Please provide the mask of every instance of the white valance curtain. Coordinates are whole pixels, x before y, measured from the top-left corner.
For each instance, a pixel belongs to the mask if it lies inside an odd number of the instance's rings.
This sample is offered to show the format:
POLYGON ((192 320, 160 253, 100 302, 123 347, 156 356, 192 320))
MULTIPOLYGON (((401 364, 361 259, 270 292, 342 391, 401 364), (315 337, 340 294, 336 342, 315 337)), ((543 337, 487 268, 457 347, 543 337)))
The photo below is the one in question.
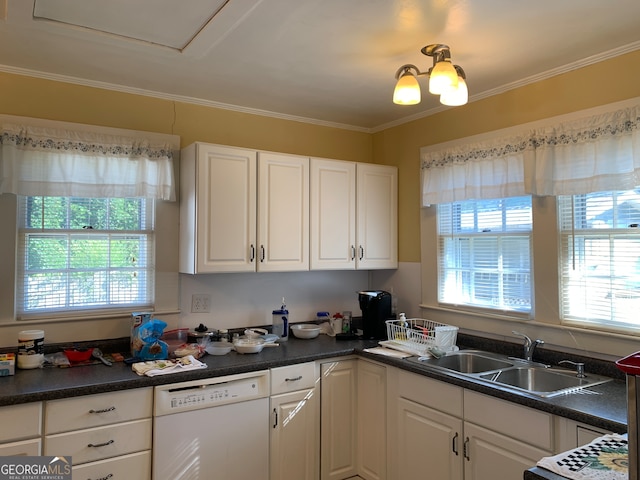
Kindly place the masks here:
POLYGON ((10 193, 29 196, 120 197, 143 197, 175 201, 175 191, 172 158, 172 148, 170 144, 152 145, 148 139, 73 130, 8 124, 4 124, 0 133, 0 193, 10 193))
POLYGON ((640 186, 640 105, 627 107, 548 125, 523 127, 520 131, 495 132, 488 138, 469 142, 458 141, 443 148, 428 147, 421 149, 422 189, 422 205, 426 205, 474 199, 485 199, 524 195, 561 195, 613 190, 627 190, 640 186))

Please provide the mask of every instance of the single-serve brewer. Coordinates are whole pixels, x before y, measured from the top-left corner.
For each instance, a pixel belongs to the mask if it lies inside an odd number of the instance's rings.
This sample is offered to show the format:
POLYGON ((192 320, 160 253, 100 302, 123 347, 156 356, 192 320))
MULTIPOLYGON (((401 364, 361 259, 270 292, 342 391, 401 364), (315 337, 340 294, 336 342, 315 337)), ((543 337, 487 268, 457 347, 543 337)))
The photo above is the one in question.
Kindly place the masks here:
POLYGON ((392 297, 389 292, 378 290, 366 290, 358 292, 359 301, 359 305, 362 312, 362 336, 366 339, 387 339, 386 320, 392 319, 391 310, 392 297))

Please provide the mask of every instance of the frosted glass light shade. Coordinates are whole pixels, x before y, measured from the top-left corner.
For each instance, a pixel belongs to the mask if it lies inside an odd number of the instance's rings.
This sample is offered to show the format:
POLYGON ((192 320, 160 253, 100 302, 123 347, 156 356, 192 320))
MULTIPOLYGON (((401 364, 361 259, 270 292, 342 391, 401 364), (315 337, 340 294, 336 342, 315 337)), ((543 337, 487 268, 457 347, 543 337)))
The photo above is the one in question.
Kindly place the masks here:
POLYGON ((395 104, 406 105, 414 105, 420 103, 421 97, 420 87, 416 78, 412 73, 405 73, 399 78, 394 91, 393 97, 393 101, 395 104))
POLYGON ((450 106, 458 106, 465 105, 468 101, 468 89, 465 81, 462 77, 458 77, 458 84, 457 88, 451 88, 447 89, 441 94, 440 98, 440 102, 445 105, 450 106))
POLYGON ((446 59, 435 64, 430 74, 429 83, 429 92, 436 95, 441 95, 445 90, 457 87, 458 83, 458 74, 450 60, 446 59))

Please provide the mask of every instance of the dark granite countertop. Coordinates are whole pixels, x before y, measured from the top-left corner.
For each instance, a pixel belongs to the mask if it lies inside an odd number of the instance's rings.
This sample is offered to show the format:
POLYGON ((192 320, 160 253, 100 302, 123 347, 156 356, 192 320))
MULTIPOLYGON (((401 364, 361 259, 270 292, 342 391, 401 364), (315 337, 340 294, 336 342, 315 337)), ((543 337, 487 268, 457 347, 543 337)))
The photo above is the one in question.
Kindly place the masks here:
MULTIPOLYGON (((133 372, 130 365, 119 362, 110 367, 100 364, 67 368, 49 367, 31 370, 17 370, 14 376, 0 377, 0 406, 48 400, 179 382, 234 374, 265 369, 303 362, 355 354, 406 370, 523 405, 618 433, 626 432, 626 384, 623 376, 614 381, 590 388, 591 394, 569 394, 546 399, 494 387, 459 376, 424 369, 402 359, 365 352, 364 349, 378 345, 376 341, 364 341, 358 340, 338 341, 334 338, 322 335, 315 340, 303 340, 293 338, 276 348, 264 349, 261 353, 243 355, 232 352, 223 356, 206 356, 201 359, 209 368, 174 374, 152 377, 141 377, 133 372)), ((466 343, 460 345, 478 348, 473 339, 459 336, 466 343)), ((593 371, 587 363, 587 372, 593 371)))

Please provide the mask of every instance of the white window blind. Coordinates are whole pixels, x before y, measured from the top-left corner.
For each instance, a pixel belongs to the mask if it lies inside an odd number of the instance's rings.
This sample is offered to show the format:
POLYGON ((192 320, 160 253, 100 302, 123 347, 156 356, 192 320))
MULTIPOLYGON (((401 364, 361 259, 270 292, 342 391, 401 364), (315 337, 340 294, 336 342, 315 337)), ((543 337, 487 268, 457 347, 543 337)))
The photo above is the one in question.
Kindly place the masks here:
POLYGON ((640 330, 640 228, 640 188, 626 191, 602 192, 558 197, 558 210, 561 251, 560 256, 561 280, 561 316, 563 321, 613 330, 640 330))
POLYGON ((527 313, 531 310, 532 287, 531 282, 531 233, 532 225, 531 196, 489 200, 473 200, 438 205, 438 255, 439 299, 441 303, 527 313))
POLYGON ((141 198, 92 198, 19 196, 19 258, 17 281, 17 313, 21 319, 40 315, 55 316, 56 312, 68 314, 73 311, 128 309, 149 307, 153 304, 154 281, 154 200, 141 198))

